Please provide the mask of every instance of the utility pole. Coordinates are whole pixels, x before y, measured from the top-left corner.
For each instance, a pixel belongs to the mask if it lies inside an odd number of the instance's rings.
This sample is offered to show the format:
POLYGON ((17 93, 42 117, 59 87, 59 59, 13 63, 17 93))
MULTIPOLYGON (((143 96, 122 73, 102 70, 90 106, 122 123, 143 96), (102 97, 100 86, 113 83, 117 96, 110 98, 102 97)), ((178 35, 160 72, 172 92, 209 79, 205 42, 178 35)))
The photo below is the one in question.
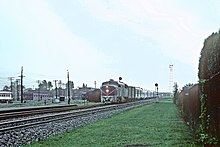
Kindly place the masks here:
POLYGON ((70 85, 69 82, 70 84, 69 79, 69 71, 67 69, 67 73, 68 85, 68 104, 70 104, 70 85))
POLYGON ((19 85, 20 79, 16 79, 16 83, 17 93, 17 102, 19 99, 19 85))
POLYGON ((20 75, 21 79, 21 103, 23 103, 23 65, 21 68, 21 77, 20 75))
POLYGON ((55 86, 56 98, 57 100, 57 81, 59 80, 54 80, 55 84, 55 86))

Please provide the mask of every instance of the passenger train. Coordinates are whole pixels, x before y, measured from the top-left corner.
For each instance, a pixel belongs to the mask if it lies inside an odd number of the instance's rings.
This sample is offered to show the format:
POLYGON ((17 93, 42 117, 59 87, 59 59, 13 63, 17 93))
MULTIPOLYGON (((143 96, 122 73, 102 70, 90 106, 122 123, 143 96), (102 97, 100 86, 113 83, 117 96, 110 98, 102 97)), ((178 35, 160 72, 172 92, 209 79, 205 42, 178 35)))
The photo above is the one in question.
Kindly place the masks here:
POLYGON ((0 91, 0 102, 3 102, 1 103, 6 102, 12 102, 13 98, 12 97, 12 92, 4 91, 0 91))
POLYGON ((101 102, 106 103, 117 103, 124 102, 141 99, 150 98, 154 97, 154 93, 143 89, 143 88, 131 86, 129 86, 126 84, 120 81, 115 81, 112 79, 108 80, 110 81, 103 82, 100 88, 101 92, 101 102))

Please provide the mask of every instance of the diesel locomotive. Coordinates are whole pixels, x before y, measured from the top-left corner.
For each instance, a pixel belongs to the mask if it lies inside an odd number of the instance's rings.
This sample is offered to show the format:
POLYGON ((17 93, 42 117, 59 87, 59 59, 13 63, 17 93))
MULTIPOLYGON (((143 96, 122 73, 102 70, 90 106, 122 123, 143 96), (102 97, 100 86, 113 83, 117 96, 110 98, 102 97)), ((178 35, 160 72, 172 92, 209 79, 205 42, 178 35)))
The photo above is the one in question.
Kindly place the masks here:
POLYGON ((106 103, 117 103, 124 102, 141 99, 148 98, 152 98, 154 94, 153 93, 153 92, 148 91, 143 89, 143 88, 138 87, 130 86, 120 81, 116 81, 112 79, 108 80, 110 81, 103 82, 100 88, 101 94, 101 102, 106 103))

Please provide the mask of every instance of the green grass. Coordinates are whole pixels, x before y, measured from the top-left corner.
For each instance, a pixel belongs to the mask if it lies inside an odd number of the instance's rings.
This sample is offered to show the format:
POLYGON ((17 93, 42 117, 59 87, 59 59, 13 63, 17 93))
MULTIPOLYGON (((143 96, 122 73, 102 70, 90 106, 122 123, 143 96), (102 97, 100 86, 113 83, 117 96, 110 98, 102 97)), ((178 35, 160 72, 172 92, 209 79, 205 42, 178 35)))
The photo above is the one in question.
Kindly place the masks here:
POLYGON ((35 147, 88 147, 110 147, 117 147, 131 145, 162 146, 160 147, 169 146, 167 147, 176 146, 194 146, 189 129, 182 121, 178 114, 178 110, 171 100, 164 100, 159 103, 148 105, 130 110, 117 115, 115 115, 110 118, 98 121, 98 122, 76 129, 70 132, 46 139, 28 146, 35 147))
MULTIPOLYGON (((0 111, 2 107, 3 108, 19 107, 27 107, 38 106, 42 106, 57 105, 68 105, 67 101, 56 103, 57 102, 52 103, 52 100, 48 100, 46 101, 46 105, 45 105, 45 101, 43 100, 37 101, 39 100, 26 100, 24 101, 26 102, 22 103, 19 101, 13 101, 13 103, 0 103, 0 111)), ((94 105, 99 104, 101 103, 91 102, 86 102, 82 100, 74 100, 76 101, 71 100, 70 103, 72 105, 82 106, 85 105, 94 105)))

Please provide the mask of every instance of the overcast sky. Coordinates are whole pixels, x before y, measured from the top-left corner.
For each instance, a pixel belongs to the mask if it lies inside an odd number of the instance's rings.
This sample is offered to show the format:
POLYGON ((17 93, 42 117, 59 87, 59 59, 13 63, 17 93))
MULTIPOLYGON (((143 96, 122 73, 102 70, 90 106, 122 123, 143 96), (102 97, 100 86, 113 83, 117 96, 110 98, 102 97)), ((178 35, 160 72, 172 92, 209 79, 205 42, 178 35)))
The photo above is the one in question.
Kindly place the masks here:
POLYGON ((203 46, 204 39, 213 33, 219 31, 220 17, 220 0, 214 0, 207 1, 203 0, 107 0, 18 0, 0 0, 0 50, 1 54, 0 63, 0 86, 9 85, 8 77, 13 77, 18 78, 22 65, 24 68, 24 84, 28 87, 32 87, 37 85, 36 80, 58 80, 67 81, 67 69, 70 73, 70 80, 74 81, 75 87, 82 86, 83 82, 89 86, 94 87, 94 81, 97 81, 97 88, 104 81, 111 79, 118 80, 119 75, 123 80, 127 85, 139 86, 153 91, 155 82, 159 84, 159 91, 169 91, 169 64, 173 64, 173 81, 177 83, 181 87, 188 83, 197 83, 198 79, 198 64, 200 52, 203 46))

